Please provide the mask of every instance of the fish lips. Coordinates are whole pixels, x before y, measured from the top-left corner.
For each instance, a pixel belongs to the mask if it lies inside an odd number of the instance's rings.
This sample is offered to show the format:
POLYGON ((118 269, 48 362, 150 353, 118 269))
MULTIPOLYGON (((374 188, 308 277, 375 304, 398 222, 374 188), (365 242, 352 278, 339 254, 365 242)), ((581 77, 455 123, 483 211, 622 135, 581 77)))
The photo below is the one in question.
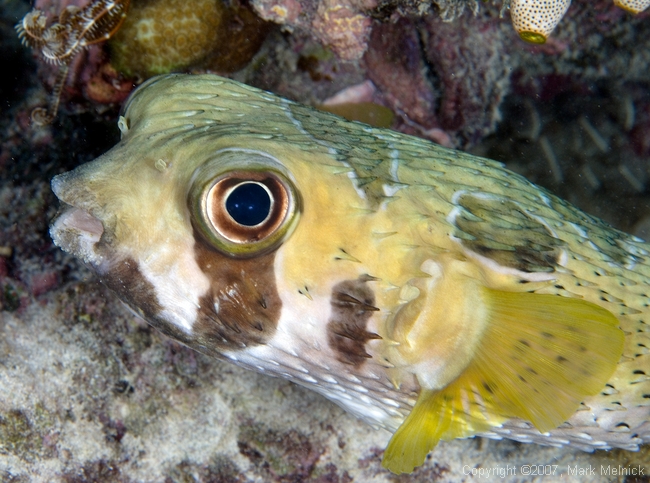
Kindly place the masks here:
POLYGON ((104 224, 99 218, 93 215, 90 200, 83 196, 79 196, 78 185, 75 181, 74 172, 70 172, 54 177, 51 185, 53 191, 62 203, 59 210, 50 227, 50 235, 55 245, 78 258, 97 272, 105 274, 107 261, 105 249, 99 249, 106 232, 104 224))

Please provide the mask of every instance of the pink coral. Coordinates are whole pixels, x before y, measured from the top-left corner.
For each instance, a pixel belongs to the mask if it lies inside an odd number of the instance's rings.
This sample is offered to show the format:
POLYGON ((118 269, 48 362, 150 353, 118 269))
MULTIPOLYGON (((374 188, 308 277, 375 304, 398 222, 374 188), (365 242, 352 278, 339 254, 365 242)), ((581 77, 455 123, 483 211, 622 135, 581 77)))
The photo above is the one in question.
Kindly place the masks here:
POLYGON ((313 23, 314 32, 319 39, 329 45, 343 60, 355 60, 364 52, 370 32, 372 22, 368 17, 355 10, 351 2, 336 0, 326 0, 318 6, 318 14, 313 23))
POLYGON ((340 59, 352 61, 359 59, 365 52, 372 25, 372 19, 367 13, 377 7, 377 2, 373 0, 260 0, 253 0, 252 4, 257 12, 263 19, 275 22, 283 25, 289 30, 297 29, 310 32, 314 36, 323 44, 329 47, 340 59))

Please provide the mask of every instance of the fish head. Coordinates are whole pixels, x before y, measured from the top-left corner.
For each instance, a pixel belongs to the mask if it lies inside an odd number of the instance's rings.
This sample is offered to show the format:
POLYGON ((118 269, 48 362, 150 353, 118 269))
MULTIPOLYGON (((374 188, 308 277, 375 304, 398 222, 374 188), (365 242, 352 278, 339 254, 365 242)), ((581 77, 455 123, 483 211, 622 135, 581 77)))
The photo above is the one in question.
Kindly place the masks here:
MULTIPOLYGON (((63 206, 50 231, 57 246, 83 260, 131 309, 160 330, 196 350, 252 368, 323 386, 346 374, 350 379, 369 378, 384 391, 396 389, 385 374, 385 363, 378 355, 381 327, 389 312, 377 308, 398 297, 395 287, 406 279, 408 270, 398 263, 380 263, 387 249, 405 242, 394 235, 393 219, 370 206, 373 202, 354 182, 354 169, 332 158, 332 147, 308 137, 294 117, 304 107, 213 76, 194 84, 184 76, 158 76, 133 93, 120 118, 122 141, 98 159, 54 178, 51 186, 63 206)), ((402 418, 408 396, 399 395, 389 411, 370 417, 371 421, 402 418)), ((367 420, 369 412, 360 405, 358 412, 367 420)))

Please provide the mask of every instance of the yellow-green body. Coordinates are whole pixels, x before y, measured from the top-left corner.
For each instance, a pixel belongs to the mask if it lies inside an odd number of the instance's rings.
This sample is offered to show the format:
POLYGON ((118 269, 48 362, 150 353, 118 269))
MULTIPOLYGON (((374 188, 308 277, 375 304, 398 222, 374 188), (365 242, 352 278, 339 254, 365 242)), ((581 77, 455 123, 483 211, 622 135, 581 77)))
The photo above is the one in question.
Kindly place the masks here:
POLYGON ((320 392, 369 423, 396 431, 418 399, 418 414, 401 427, 419 434, 394 437, 385 464, 395 472, 410 471, 439 439, 477 434, 555 445, 569 444, 585 449, 620 447, 634 450, 650 438, 650 246, 593 218, 492 161, 446 149, 413 137, 344 120, 217 76, 168 76, 155 79, 132 95, 120 123, 123 141, 97 161, 54 179, 53 188, 62 201, 73 206, 52 225, 54 242, 88 262, 122 298, 160 329, 194 348, 257 370, 286 377, 320 392), (198 233, 195 208, 187 203, 201 165, 227 159, 228 167, 253 160, 278 172, 295 190, 296 212, 279 245, 257 257, 218 252, 198 233), (503 361, 517 370, 544 373, 529 393, 513 384, 501 393, 475 386, 503 383, 496 366, 503 361), (231 308, 235 315, 216 333, 198 322, 208 294, 215 302, 215 321, 231 308), (554 342, 544 342, 547 322, 554 342), (419 439, 415 449, 402 445, 419 439))

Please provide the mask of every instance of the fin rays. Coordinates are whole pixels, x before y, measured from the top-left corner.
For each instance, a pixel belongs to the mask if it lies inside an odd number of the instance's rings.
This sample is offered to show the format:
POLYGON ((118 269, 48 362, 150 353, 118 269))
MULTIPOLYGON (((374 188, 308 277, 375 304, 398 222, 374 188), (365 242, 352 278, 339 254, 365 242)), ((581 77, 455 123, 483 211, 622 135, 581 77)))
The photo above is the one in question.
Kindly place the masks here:
POLYGON ((396 473, 408 473, 423 463, 427 455, 439 441, 470 436, 500 424, 509 418, 520 418, 531 422, 542 433, 557 427, 571 416, 584 398, 601 390, 615 369, 623 350, 624 334, 618 327, 618 321, 610 312, 584 300, 531 293, 515 293, 484 289, 484 298, 489 310, 489 323, 472 361, 459 377, 441 390, 422 389, 411 413, 393 436, 384 455, 383 466, 396 473))

